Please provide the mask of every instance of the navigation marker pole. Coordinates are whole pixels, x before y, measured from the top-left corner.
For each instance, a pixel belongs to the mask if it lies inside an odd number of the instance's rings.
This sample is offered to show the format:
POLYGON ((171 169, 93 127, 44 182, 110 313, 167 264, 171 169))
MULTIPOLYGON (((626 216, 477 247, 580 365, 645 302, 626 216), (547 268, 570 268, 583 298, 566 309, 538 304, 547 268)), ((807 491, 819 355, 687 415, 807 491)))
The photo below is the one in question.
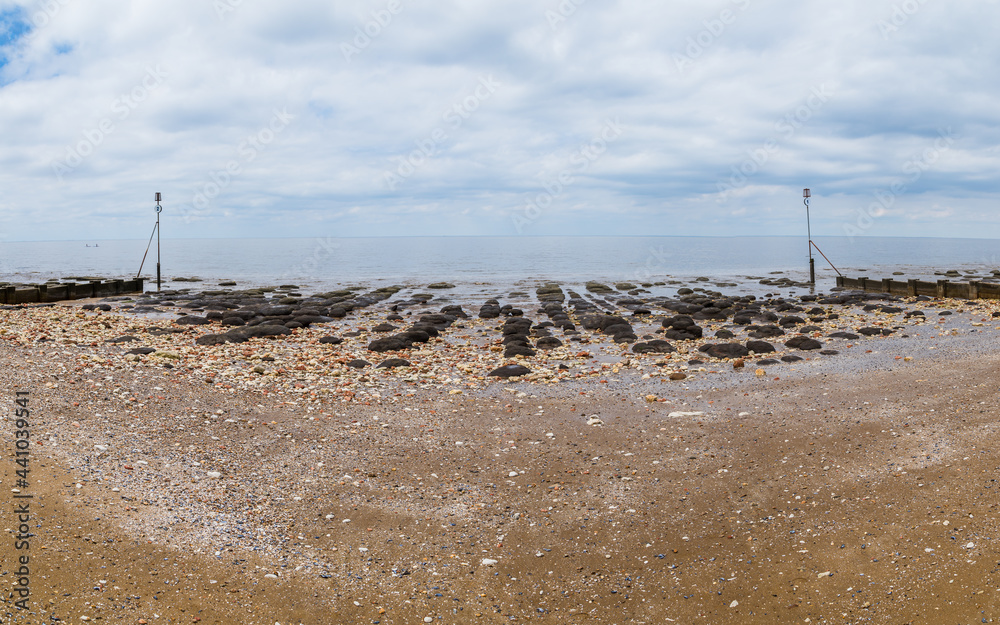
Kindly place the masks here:
POLYGON ((807 210, 807 232, 809 251, 809 264, 810 284, 815 286, 815 272, 814 259, 812 253, 813 244, 811 238, 811 229, 809 211, 809 204, 811 193, 809 188, 805 188, 803 191, 804 204, 807 210))
POLYGON ((157 291, 160 292, 161 288, 160 248, 160 214, 162 211, 162 206, 160 205, 161 199, 161 192, 155 192, 155 196, 157 220, 156 224, 157 242, 157 291))

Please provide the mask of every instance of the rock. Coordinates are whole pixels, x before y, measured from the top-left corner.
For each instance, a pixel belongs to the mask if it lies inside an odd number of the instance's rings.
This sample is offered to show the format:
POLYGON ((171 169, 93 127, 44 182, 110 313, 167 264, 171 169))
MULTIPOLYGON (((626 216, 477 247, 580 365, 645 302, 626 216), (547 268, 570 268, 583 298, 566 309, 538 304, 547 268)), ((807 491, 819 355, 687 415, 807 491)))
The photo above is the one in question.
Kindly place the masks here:
POLYGON ((140 347, 129 350, 125 353, 129 354, 146 355, 151 354, 157 351, 155 348, 147 347, 140 347))
POLYGON ((506 378, 522 376, 531 373, 531 370, 526 367, 521 365, 512 364, 500 367, 490 372, 487 376, 506 378))
POLYGON ((858 331, 859 333, 866 336, 876 336, 881 335, 888 336, 894 333, 894 331, 889 329, 884 328, 870 327, 859 328, 858 331))
POLYGON ((772 338, 784 335, 785 333, 782 329, 772 325, 765 325, 761 326, 751 326, 747 328, 750 337, 757 339, 772 338))
POLYGON ((860 338, 859 335, 847 332, 839 331, 840 332, 835 332, 828 335, 831 338, 839 338, 849 340, 856 340, 860 338))
POLYGON ((219 345, 231 342, 236 342, 231 340, 231 337, 226 334, 205 334, 195 340, 196 345, 209 346, 219 345))
POLYGON ((374 332, 382 333, 395 331, 398 327, 388 323, 382 323, 377 325, 373 329, 374 332))
POLYGON ((731 331, 722 329, 715 332, 715 338, 722 339, 731 339, 735 337, 735 334, 731 331))
POLYGON ((480 563, 484 566, 493 566, 497 564, 498 560, 487 558, 483 558, 480 563))
POLYGON ((536 340, 536 348, 541 349, 548 350, 555 349, 562 346, 563 342, 559 339, 554 337, 544 337, 536 340))
POLYGON ((505 350, 505 357, 509 358, 520 355, 528 357, 535 356, 536 352, 528 346, 518 343, 509 343, 505 350))
POLYGON ((820 341, 804 336, 797 336, 784 343, 787 347, 805 350, 813 350, 822 348, 822 344, 820 341))
POLYGON ((365 360, 361 359, 354 359, 346 363, 346 366, 353 368, 358 368, 358 369, 366 367, 371 365, 371 363, 365 360))
POLYGON ((220 322, 222 326, 244 326, 246 323, 246 321, 240 317, 234 317, 223 317, 220 322))
POLYGON ((669 379, 673 381, 677 381, 687 379, 688 375, 682 372, 674 372, 669 375, 669 379))
POLYGON ((667 414, 668 418, 688 418, 701 417, 705 415, 705 413, 700 411, 674 411, 667 414))
POLYGON ((106 342, 111 344, 115 344, 127 342, 132 342, 140 340, 136 337, 131 335, 126 335, 110 339, 106 342))
POLYGON ((174 320, 174 323, 180 325, 206 325, 212 323, 208 318, 191 315, 185 315, 174 320))
POLYGON ((650 353, 674 353, 676 350, 668 341, 658 339, 645 342, 636 343, 632 348, 632 351, 637 354, 650 353))
POLYGON ((704 346, 698 349, 715 358, 738 358, 746 356, 749 354, 748 348, 738 343, 729 343, 725 344, 711 344, 704 346))
POLYGON ((400 335, 394 335, 388 337, 377 339, 369 344, 367 348, 370 351, 381 353, 389 351, 399 351, 411 348, 412 342, 406 340, 400 335))
POLYGON ((390 358, 377 365, 376 368, 388 368, 407 367, 412 366, 410 362, 404 359, 398 358, 390 358))
POLYGON ((771 344, 765 341, 757 340, 751 340, 746 343, 746 346, 749 351, 760 354, 767 353, 771 353, 776 351, 775 347, 771 344))
POLYGON ((601 283, 594 281, 590 281, 586 283, 586 289, 593 293, 600 294, 604 295, 614 293, 614 290, 607 286, 601 283))
POLYGON ((206 473, 206 476, 211 479, 220 479, 222 476, 221 472, 214 471, 210 471, 206 473))
POLYGON ((589 426, 599 426, 605 423, 599 418, 595 416, 592 416, 587 419, 586 424, 589 426))
MULTIPOLYGON (((781 361, 788 363, 796 362, 804 360, 804 359, 798 356, 791 355, 787 355, 780 358, 781 361)), ((760 364, 762 363, 757 363, 760 364)))
POLYGON ((455 288, 455 285, 447 282, 440 282, 436 283, 428 284, 427 288, 432 289, 450 289, 455 288))
POLYGON ((821 354, 830 356, 839 354, 839 351, 830 349, 825 349, 818 352, 821 354))
POLYGON ((335 336, 325 336, 320 338, 318 342, 321 344, 326 344, 337 345, 343 343, 343 339, 335 336))

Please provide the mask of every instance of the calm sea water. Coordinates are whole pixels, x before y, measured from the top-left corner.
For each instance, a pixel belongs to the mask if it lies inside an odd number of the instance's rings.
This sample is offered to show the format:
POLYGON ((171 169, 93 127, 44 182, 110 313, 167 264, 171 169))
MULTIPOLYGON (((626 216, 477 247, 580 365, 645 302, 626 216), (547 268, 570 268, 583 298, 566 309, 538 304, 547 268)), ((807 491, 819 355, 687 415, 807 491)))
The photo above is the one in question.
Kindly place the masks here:
MULTIPOLYGON (((471 292, 500 288, 529 287, 545 279, 580 285, 587 280, 649 282, 709 276, 715 281, 738 282, 741 286, 730 291, 766 291, 756 281, 774 272, 802 281, 807 277, 808 247, 804 237, 416 237, 402 238, 201 239, 161 241, 162 272, 165 279, 195 276, 203 278, 202 289, 228 278, 243 287, 294 283, 306 290, 327 290, 339 286, 399 284, 418 287, 437 281, 450 281, 471 292)), ((947 269, 984 273, 1000 267, 1000 241, 971 239, 837 237, 816 239, 817 244, 846 276, 887 277, 900 270, 910 277, 926 277, 947 269)), ((135 277, 146 248, 146 240, 11 242, 0 244, 0 281, 35 282, 76 276, 135 277)), ((834 272, 818 254, 816 264, 820 290, 832 287, 834 272)), ((141 273, 155 278, 155 241, 141 273)), ((192 286, 170 282, 169 287, 192 286)))

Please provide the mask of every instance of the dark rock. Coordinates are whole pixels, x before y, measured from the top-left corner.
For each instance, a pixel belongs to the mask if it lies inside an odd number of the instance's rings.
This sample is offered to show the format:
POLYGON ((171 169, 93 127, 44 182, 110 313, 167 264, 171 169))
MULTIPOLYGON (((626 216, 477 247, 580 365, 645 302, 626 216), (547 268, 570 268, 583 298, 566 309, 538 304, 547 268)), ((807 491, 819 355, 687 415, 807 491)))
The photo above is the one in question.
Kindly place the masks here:
POLYGON ((554 337, 543 337, 536 341, 536 347, 539 349, 543 349, 547 350, 551 349, 555 349, 562 346, 563 342, 559 339, 554 337))
POLYGON ((293 313, 295 309, 292 305, 267 305, 259 308, 257 312, 263 316, 276 316, 289 315, 293 313))
POLYGON ((784 362, 789 363, 796 362, 804 360, 804 359, 798 356, 791 355, 781 356, 780 360, 784 362))
POLYGON ((756 362, 756 364, 764 366, 770 365, 774 365, 779 364, 779 361, 775 359, 762 359, 756 362))
POLYGON ((108 340, 107 343, 115 344, 119 343, 132 342, 140 340, 136 337, 131 335, 125 335, 108 340))
POLYGON ((506 378, 522 376, 531 373, 531 370, 524 366, 515 364, 513 365, 505 365, 490 372, 487 376, 506 378))
POLYGON ((155 348, 147 347, 138 347, 125 352, 128 354, 146 355, 151 354, 157 351, 155 348))
POLYGON ((735 334, 731 331, 724 329, 720 329, 715 334, 715 338, 722 339, 731 339, 735 337, 735 334))
POLYGON ((505 357, 509 358, 517 355, 524 356, 535 356, 536 352, 529 347, 521 344, 515 343, 508 345, 505 350, 505 357))
POLYGON ((822 344, 820 341, 804 336, 797 336, 785 342, 785 345, 790 348, 794 348, 804 350, 813 350, 822 348, 822 344))
POLYGON ((367 350, 379 353, 390 351, 400 351, 411 347, 413 341, 408 341, 401 335, 395 335, 374 340, 370 343, 367 350))
POLYGON ((356 368, 360 369, 371 365, 371 363, 365 360, 361 359, 354 359, 346 363, 347 367, 356 368))
POLYGON ((291 329, 295 329, 303 327, 303 326, 304 325, 297 321, 288 321, 283 324, 287 328, 291 329))
POLYGON ((778 325, 785 326, 804 324, 805 320, 800 317, 796 316, 787 316, 782 318, 778 321, 778 325))
POLYGON ((226 326, 242 326, 246 325, 246 321, 242 318, 233 316, 234 317, 224 317, 221 321, 221 325, 226 326))
POLYGON ((242 341, 233 341, 231 337, 226 334, 206 334, 199 337, 195 340, 196 345, 208 346, 219 345, 230 342, 244 342, 242 341))
POLYGON ((342 343, 343 339, 338 337, 332 336, 325 336, 320 338, 318 342, 321 344, 329 344, 336 345, 342 343))
POLYGON ((803 326, 797 330, 803 334, 814 332, 821 332, 822 328, 815 326, 803 326))
POLYGON ((421 329, 411 328, 411 329, 397 335, 395 335, 408 342, 414 342, 425 343, 429 342, 431 335, 430 331, 427 329, 421 329))
POLYGON ((838 331, 827 335, 831 338, 839 338, 849 340, 856 340, 860 338, 860 335, 842 331, 838 331))
POLYGON ((637 343, 632 347, 632 351, 637 354, 648 353, 672 353, 676 351, 670 343, 664 340, 657 340, 659 339, 646 342, 637 343))
POLYGON ((873 327, 866 327, 858 329, 858 333, 867 336, 877 336, 882 335, 886 336, 890 335, 895 331, 888 329, 873 327))
POLYGON ((203 317, 188 315, 186 315, 174 320, 174 323, 181 325, 206 325, 211 323, 209 319, 203 317))
POLYGON ((382 333, 395 331, 398 327, 388 323, 381 323, 373 328, 373 331, 376 332, 382 333))
POLYGON ((376 368, 388 368, 405 367, 412 366, 410 362, 404 359, 398 358, 390 358, 380 363, 376 368))
POLYGON ((772 325, 766 325, 762 326, 752 326, 748 328, 750 337, 757 339, 772 338, 784 335, 785 333, 782 329, 772 325))
POLYGON ((818 352, 821 354, 830 356, 839 354, 839 351, 830 349, 825 349, 818 352))
POLYGON ((751 340, 746 343, 746 346, 749 351, 760 354, 767 353, 771 353, 776 351, 775 347, 769 342, 758 340, 751 340))
POLYGON ((703 351, 710 356, 717 358, 739 358, 749 355, 749 350, 744 345, 737 343, 727 343, 723 344, 709 344, 701 347, 698 351, 703 351))

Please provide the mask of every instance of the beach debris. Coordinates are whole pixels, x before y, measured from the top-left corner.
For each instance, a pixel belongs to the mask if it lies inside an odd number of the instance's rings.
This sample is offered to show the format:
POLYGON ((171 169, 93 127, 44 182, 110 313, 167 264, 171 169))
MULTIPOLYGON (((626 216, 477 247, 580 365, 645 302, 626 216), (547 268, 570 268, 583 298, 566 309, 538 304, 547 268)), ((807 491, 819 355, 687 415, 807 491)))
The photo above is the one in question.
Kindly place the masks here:
POLYGON ((602 420, 596 416, 592 416, 587 419, 586 424, 589 426, 600 426, 604 424, 602 420))
POLYGON ((705 415, 705 413, 701 411, 674 411, 667 414, 668 418, 688 418, 701 417, 705 415))

